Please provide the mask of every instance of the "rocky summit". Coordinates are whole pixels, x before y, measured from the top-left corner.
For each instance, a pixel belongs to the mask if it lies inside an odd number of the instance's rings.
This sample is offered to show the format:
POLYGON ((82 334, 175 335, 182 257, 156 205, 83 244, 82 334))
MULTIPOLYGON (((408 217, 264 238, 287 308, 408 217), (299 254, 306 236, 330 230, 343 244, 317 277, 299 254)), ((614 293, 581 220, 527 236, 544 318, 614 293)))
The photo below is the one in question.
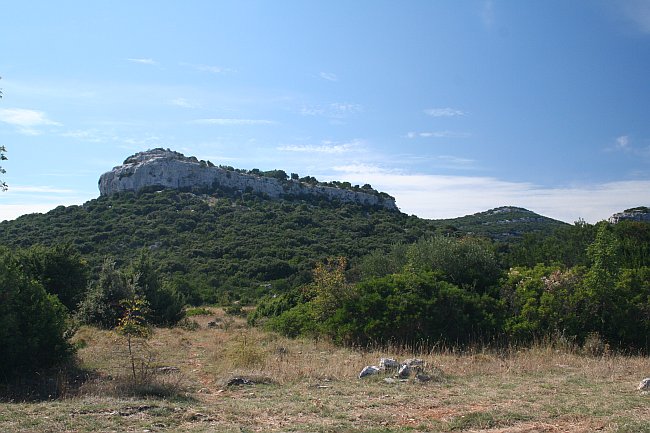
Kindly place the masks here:
POLYGON ((614 224, 625 221, 650 222, 650 208, 643 206, 635 208, 627 209, 622 212, 614 214, 609 218, 609 222, 614 224))
POLYGON ((158 148, 135 154, 126 159, 123 164, 102 175, 99 180, 99 189, 102 196, 128 191, 138 192, 144 189, 154 188, 187 190, 224 188, 240 192, 248 192, 265 195, 271 198, 313 196, 349 203, 381 207, 391 210, 398 210, 394 198, 386 194, 371 190, 366 192, 356 189, 348 189, 303 182, 296 179, 283 179, 234 170, 230 168, 218 167, 208 161, 201 161, 194 157, 187 157, 180 153, 167 149, 158 148))

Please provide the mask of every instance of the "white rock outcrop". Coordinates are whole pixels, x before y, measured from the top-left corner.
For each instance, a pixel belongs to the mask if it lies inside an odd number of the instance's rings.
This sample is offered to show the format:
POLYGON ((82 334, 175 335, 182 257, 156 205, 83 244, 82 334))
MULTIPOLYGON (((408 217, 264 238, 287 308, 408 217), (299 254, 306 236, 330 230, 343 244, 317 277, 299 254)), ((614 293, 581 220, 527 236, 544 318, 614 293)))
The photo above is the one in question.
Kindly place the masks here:
POLYGON ((615 224, 624 221, 650 222, 650 208, 643 206, 635 208, 629 209, 622 212, 612 215, 609 219, 609 223, 615 224))
POLYGON ((215 166, 209 162, 201 161, 194 157, 187 157, 180 153, 163 149, 155 149, 138 153, 126 159, 123 165, 114 168, 99 178, 99 189, 102 196, 128 191, 136 192, 146 188, 192 189, 208 189, 218 187, 244 192, 264 194, 271 198, 277 198, 287 196, 318 196, 333 200, 364 205, 383 207, 392 210, 398 210, 394 199, 386 194, 382 195, 326 186, 313 185, 294 180, 282 180, 229 170, 215 166))

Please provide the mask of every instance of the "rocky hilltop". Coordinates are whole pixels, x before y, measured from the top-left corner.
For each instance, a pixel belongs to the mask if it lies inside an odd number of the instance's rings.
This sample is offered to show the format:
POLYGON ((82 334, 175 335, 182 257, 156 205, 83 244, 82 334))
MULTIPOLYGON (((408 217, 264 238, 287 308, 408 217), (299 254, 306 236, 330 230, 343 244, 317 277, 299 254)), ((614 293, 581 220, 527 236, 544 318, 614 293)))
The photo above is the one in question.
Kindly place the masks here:
POLYGON ((241 192, 249 192, 266 195, 271 198, 307 196, 323 197, 328 199, 371 206, 377 206, 392 210, 398 210, 394 198, 388 195, 368 188, 364 191, 358 191, 362 188, 349 189, 322 185, 314 182, 303 182, 297 179, 289 179, 282 177, 269 177, 260 172, 254 173, 235 170, 229 167, 218 167, 210 162, 201 161, 194 157, 187 157, 180 153, 166 149, 158 148, 135 154, 127 158, 124 163, 101 175, 99 182, 100 195, 105 196, 126 191, 140 191, 147 188, 198 189, 223 188, 241 192))
POLYGON ((628 221, 646 222, 650 222, 650 208, 643 206, 640 207, 632 208, 619 213, 614 214, 609 218, 609 222, 615 224, 621 221, 627 220, 628 221))

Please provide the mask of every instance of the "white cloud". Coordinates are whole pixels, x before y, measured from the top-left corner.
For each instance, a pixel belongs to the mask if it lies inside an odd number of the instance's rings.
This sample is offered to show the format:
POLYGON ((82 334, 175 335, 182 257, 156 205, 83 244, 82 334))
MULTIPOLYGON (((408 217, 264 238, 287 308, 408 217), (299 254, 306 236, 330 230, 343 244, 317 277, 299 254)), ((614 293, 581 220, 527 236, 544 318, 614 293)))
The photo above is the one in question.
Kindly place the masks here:
POLYGON ((406 137, 411 139, 420 137, 421 138, 466 138, 471 136, 471 134, 463 132, 449 131, 435 131, 431 132, 407 132, 406 137))
POLYGON ((445 107, 447 108, 433 108, 424 110, 425 114, 426 114, 432 117, 446 117, 465 116, 467 113, 461 110, 453 108, 445 107))
POLYGON ((231 118, 207 118, 205 119, 199 119, 192 121, 192 123, 210 125, 232 126, 241 125, 271 125, 277 123, 274 121, 262 119, 253 119, 231 118))
POLYGON ((57 126, 61 125, 60 123, 50 120, 44 112, 35 110, 15 108, 10 109, 0 109, 0 121, 20 127, 30 127, 50 125, 53 126, 57 126))
POLYGON ((363 107, 361 104, 345 102, 336 102, 326 105, 306 106, 302 107, 300 113, 304 116, 321 116, 336 119, 340 119, 363 112, 363 107))
POLYGON ((333 154, 337 154, 346 153, 359 148, 362 144, 362 140, 355 140, 345 143, 338 143, 330 141, 324 141, 318 145, 283 145, 276 148, 281 151, 290 152, 310 153, 333 154))
POLYGON ((322 79, 333 82, 337 82, 338 80, 338 78, 336 74, 329 72, 320 72, 319 75, 322 79))
POLYGON ((95 129, 90 129, 86 130, 73 130, 61 133, 60 136, 74 139, 87 142, 96 143, 111 141, 117 141, 120 139, 116 136, 110 134, 103 130, 95 129))
POLYGON ((363 111, 363 107, 359 104, 351 103, 333 103, 329 105, 333 111, 341 114, 356 113, 363 111))
POLYGON ((155 65, 158 63, 157 62, 150 58, 128 58, 127 60, 133 63, 149 65, 155 65))
POLYGON ((184 98, 176 98, 169 102, 173 105, 184 108, 195 108, 195 104, 192 103, 188 100, 184 98))
POLYGON ((217 66, 200 65, 196 65, 196 69, 203 72, 208 72, 217 74, 225 71, 225 69, 217 66))
POLYGON ((610 152, 615 151, 623 152, 627 154, 634 155, 644 160, 650 159, 650 146, 641 146, 636 143, 637 140, 633 140, 630 136, 626 135, 622 135, 615 139, 615 143, 611 146, 607 147, 605 150, 610 152))
POLYGON ((623 209, 650 203, 650 181, 636 181, 614 182, 590 185, 559 187, 545 187, 523 182, 503 181, 492 177, 448 176, 417 174, 410 174, 368 165, 348 165, 334 168, 342 179, 354 183, 367 183, 396 197, 397 203, 403 212, 433 219, 452 218, 475 213, 505 205, 520 206, 550 217, 571 223, 581 218, 593 223, 606 218, 623 209))

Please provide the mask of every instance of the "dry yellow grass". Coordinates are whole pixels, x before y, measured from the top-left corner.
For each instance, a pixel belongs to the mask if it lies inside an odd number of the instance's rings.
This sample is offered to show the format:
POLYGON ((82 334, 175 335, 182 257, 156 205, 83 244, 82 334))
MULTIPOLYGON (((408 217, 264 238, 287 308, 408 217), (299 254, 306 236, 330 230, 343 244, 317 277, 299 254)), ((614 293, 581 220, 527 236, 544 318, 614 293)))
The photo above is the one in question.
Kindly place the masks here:
POLYGON ((356 351, 337 347, 325 341, 291 340, 256 329, 247 328, 243 319, 231 319, 215 308, 214 315, 193 317, 200 325, 199 330, 157 329, 148 343, 153 365, 178 367, 180 372, 171 379, 161 375, 156 380, 176 380, 178 395, 170 398, 126 397, 112 391, 110 377, 119 377, 124 367, 121 343, 113 333, 89 328, 81 329, 75 339, 85 342, 78 356, 84 365, 101 373, 99 381, 85 384, 78 394, 55 402, 0 404, 0 431, 33 432, 149 431, 164 432, 318 431, 323 432, 357 431, 378 432, 404 431, 425 432, 448 431, 495 432, 650 432, 650 397, 635 390, 639 380, 650 375, 650 362, 647 357, 630 356, 587 357, 543 346, 502 354, 483 352, 464 354, 442 351, 431 353, 415 353, 402 349, 356 351), (380 376, 357 379, 361 368, 387 356, 399 359, 416 356, 425 360, 429 369, 440 368, 445 376, 423 384, 413 381, 385 383, 380 376), (233 377, 250 378, 256 385, 226 386, 233 377), (219 326, 214 329, 206 325, 216 317, 219 326))

